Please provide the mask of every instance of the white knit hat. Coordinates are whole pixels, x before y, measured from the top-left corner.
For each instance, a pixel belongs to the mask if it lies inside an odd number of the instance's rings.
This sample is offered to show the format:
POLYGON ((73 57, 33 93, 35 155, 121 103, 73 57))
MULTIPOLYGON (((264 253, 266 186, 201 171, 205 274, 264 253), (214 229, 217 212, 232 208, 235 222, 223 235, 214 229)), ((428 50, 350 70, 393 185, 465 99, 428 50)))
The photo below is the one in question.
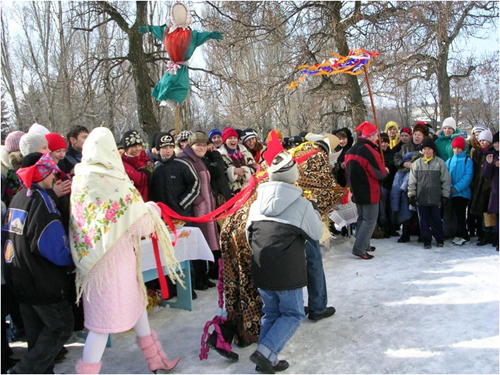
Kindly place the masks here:
POLYGON ((21 137, 19 145, 21 153, 23 157, 31 153, 36 152, 45 145, 48 145, 48 142, 45 136, 38 134, 29 132, 21 137))
POLYGON ((39 134, 43 136, 50 133, 50 131, 44 126, 40 124, 36 123, 35 123, 29 128, 28 133, 35 134, 39 134))
POLYGON ((450 127, 456 130, 456 124, 455 120, 451 117, 448 117, 443 121, 442 128, 446 127, 450 127))
POLYGON ((477 139, 479 140, 477 141, 485 140, 489 142, 490 143, 492 143, 493 139, 493 136, 490 130, 487 129, 487 130, 482 131, 479 135, 477 139))

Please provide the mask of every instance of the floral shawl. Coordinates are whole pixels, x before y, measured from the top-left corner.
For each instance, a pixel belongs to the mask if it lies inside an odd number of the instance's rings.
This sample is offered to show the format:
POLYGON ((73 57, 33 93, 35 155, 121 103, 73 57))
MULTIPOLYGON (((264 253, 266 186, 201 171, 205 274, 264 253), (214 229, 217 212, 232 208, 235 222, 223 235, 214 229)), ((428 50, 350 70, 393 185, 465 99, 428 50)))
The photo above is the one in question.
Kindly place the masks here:
MULTIPOLYGON (((75 165, 75 176, 72 182, 70 232, 71 253, 77 270, 76 282, 77 286, 77 295, 79 299, 83 291, 90 287, 96 277, 98 286, 106 275, 97 275, 94 271, 97 264, 111 258, 105 256, 123 236, 130 236, 130 241, 133 241, 138 261, 140 263, 140 238, 133 238, 132 233, 128 233, 129 229, 145 215, 150 215, 154 223, 152 233, 156 231, 161 248, 165 266, 174 278, 178 275, 174 271, 179 265, 174 256, 173 249, 166 226, 156 214, 149 211, 140 194, 127 176, 113 136, 110 130, 100 126, 92 131, 84 144, 81 163, 75 165)), ((139 263, 138 268, 138 278, 142 283, 142 274, 139 263)))

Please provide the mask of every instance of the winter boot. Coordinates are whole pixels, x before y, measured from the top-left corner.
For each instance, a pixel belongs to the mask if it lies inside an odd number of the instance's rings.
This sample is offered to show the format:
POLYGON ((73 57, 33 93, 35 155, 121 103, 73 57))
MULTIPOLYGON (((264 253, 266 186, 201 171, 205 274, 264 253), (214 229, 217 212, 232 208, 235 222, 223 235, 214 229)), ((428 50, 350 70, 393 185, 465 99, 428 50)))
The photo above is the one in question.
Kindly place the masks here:
POLYGON ((76 367, 76 374, 99 374, 101 368, 102 362, 92 363, 85 362, 81 359, 77 362, 76 367))
POLYGON ((407 224, 403 224, 402 228, 402 234, 400 238, 399 238, 397 242, 400 243, 405 243, 410 241, 409 229, 409 225, 407 224))
POLYGON ((178 357, 172 360, 168 360, 167 356, 162 349, 161 343, 157 340, 157 336, 155 331, 151 329, 151 335, 143 337, 137 337, 137 343, 141 350, 143 355, 148 363, 149 370, 156 374, 157 370, 161 370, 168 371, 173 369, 178 363, 180 358, 178 357))

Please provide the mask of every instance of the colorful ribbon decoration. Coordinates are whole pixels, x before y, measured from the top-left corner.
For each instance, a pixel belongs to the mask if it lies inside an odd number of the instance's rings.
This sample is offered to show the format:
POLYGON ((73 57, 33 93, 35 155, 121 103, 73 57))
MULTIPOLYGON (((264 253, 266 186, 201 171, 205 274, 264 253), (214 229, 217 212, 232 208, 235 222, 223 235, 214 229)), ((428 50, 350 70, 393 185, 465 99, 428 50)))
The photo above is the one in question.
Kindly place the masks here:
POLYGON ((352 75, 358 75, 368 68, 370 64, 371 58, 379 55, 379 52, 370 52, 361 48, 350 50, 349 56, 342 56, 337 54, 329 53, 334 57, 320 64, 308 65, 303 65, 298 67, 303 73, 299 80, 290 84, 288 89, 296 89, 299 84, 308 76, 313 75, 324 75, 331 76, 331 75, 344 73, 352 75))

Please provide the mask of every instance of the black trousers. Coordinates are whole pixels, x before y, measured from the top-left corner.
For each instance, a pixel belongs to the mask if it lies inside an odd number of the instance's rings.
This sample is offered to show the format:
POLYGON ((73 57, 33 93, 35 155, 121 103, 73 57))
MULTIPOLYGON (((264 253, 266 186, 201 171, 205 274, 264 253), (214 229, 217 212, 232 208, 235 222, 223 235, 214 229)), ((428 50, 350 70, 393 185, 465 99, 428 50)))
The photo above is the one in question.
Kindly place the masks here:
POLYGON ((467 226, 466 212, 469 201, 467 198, 461 197, 453 197, 450 201, 457 221, 457 225, 456 236, 464 239, 470 242, 470 238, 467 226))
POLYGON ((12 373, 34 374, 53 373, 54 363, 55 358, 69 338, 73 332, 74 320, 72 306, 66 301, 45 305, 31 305, 20 303, 21 313, 24 323, 28 346, 28 353, 16 365, 13 369, 12 373))

